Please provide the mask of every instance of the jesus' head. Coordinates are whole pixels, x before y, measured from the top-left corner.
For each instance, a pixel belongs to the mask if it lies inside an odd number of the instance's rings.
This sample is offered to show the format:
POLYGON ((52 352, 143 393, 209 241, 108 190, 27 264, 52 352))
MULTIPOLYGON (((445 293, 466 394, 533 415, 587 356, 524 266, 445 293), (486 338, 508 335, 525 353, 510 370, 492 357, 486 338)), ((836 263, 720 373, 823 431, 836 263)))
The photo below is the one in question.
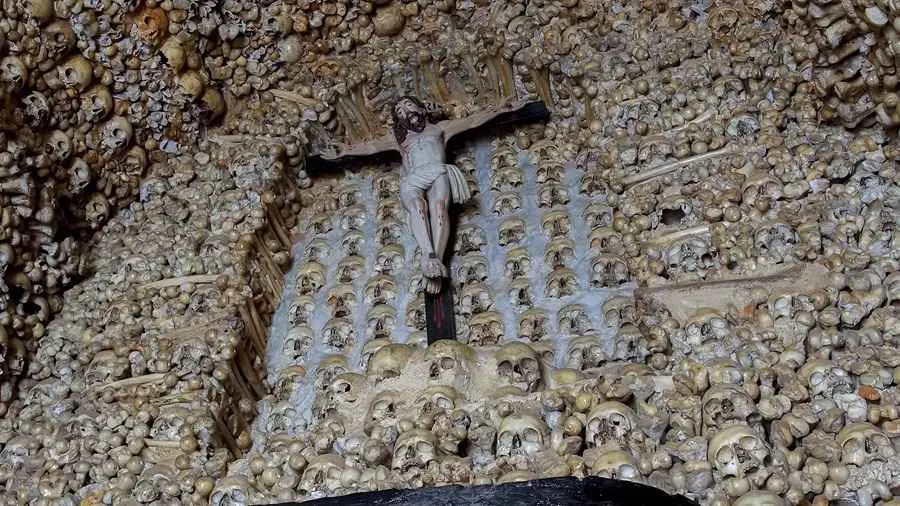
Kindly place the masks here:
POLYGON ((418 132, 422 132, 430 119, 427 110, 422 102, 416 98, 411 96, 403 96, 396 101, 392 109, 393 129, 397 141, 402 143, 405 139, 409 131, 418 132))

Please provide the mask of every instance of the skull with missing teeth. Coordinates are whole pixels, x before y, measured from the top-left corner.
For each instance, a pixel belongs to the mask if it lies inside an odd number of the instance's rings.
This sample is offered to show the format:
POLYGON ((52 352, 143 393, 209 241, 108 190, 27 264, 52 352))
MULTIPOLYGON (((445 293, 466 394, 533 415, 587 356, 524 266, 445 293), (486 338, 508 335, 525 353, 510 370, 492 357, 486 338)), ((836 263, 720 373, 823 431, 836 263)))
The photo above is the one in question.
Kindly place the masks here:
POLYGON ((730 424, 745 424, 753 421, 758 417, 756 405, 751 397, 742 389, 736 386, 727 384, 720 384, 711 387, 703 394, 702 401, 703 432, 707 434, 715 432, 730 424))
POLYGON ((623 449, 627 448, 628 437, 631 432, 637 430, 637 416, 633 410, 626 405, 616 401, 606 401, 598 405, 588 414, 586 430, 586 443, 590 446, 601 448, 614 448, 623 449))
POLYGON ((471 374, 475 363, 474 351, 467 345, 458 341, 442 339, 430 344, 424 353, 429 369, 429 377, 434 380, 449 381, 458 378, 466 378, 471 374))
POLYGON ((497 440, 497 456, 533 455, 542 450, 549 441, 549 428, 537 414, 527 413, 514 413, 504 418, 499 426, 497 440))
POLYGON ((767 464, 769 456, 769 448, 761 436, 745 424, 729 426, 715 433, 710 440, 708 448, 708 460, 714 463, 716 469, 722 477, 734 476, 740 478, 752 473, 767 464))
POLYGON ((399 435, 395 444, 392 463, 392 468, 404 471, 412 467, 424 467, 430 462, 437 458, 438 444, 436 437, 432 432, 422 429, 412 429, 399 435))
POLYGON ((502 346, 495 354, 498 376, 506 383, 520 388, 528 392, 535 391, 539 385, 542 377, 540 359, 532 347, 524 343, 516 342, 511 342, 502 346))
POLYGON ((889 462, 895 457, 896 452, 890 440, 881 429, 867 422, 856 422, 848 425, 838 433, 836 440, 841 449, 841 462, 847 464, 854 464, 858 466, 863 466, 871 463, 876 460, 889 462))
POLYGON ((806 381, 811 398, 831 398, 838 393, 849 393, 853 391, 854 387, 854 381, 852 376, 846 371, 833 362, 823 359, 815 359, 809 361, 800 368, 799 373, 800 377, 806 381))
POLYGON ((523 313, 519 318, 519 337, 532 342, 539 341, 546 336, 547 324, 546 314, 541 309, 531 309, 523 313))

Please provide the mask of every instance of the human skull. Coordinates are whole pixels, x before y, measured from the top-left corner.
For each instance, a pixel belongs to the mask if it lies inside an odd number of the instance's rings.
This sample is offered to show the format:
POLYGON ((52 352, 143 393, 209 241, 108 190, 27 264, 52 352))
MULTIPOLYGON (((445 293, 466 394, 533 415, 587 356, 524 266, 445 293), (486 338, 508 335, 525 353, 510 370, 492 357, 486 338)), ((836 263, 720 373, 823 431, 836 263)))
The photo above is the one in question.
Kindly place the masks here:
POLYGON ((419 467, 423 468, 429 463, 435 460, 438 455, 438 446, 436 437, 430 431, 422 429, 413 429, 400 434, 395 444, 392 462, 392 468, 405 471, 411 467, 419 467))
POLYGON ((475 351, 467 345, 458 341, 449 339, 441 339, 430 344, 426 350, 424 356, 428 366, 429 378, 443 382, 452 382, 456 377, 468 378, 472 374, 475 363, 475 351))
POLYGON ((581 371, 591 368, 599 367, 609 359, 598 337, 590 335, 576 337, 571 340, 569 346, 566 363, 566 367, 581 371))
POLYGON ((478 283, 469 285, 464 287, 460 295, 460 313, 470 315, 493 310, 494 302, 489 289, 484 284, 478 283))
POLYGON ((530 278, 519 278, 511 281, 509 288, 508 297, 514 308, 530 308, 533 304, 532 286, 530 278))
POLYGON ((402 205, 397 198, 390 198, 380 201, 376 210, 376 217, 378 221, 383 221, 396 220, 401 218, 402 205))
POLYGON ((567 333, 573 335, 584 335, 594 331, 593 326, 588 316, 584 306, 577 304, 572 304, 563 307, 559 310, 558 317, 559 328, 561 332, 567 333))
POLYGON ((323 327, 322 332, 325 344, 339 351, 349 349, 355 340, 353 325, 349 319, 345 318, 332 318, 323 327))
POLYGON ((365 222, 366 214, 366 210, 360 205, 345 207, 340 216, 340 225, 343 231, 357 230, 361 230, 365 222))
POLYGON ((493 209, 494 213, 501 216, 514 213, 520 210, 522 206, 521 197, 518 192, 511 191, 499 194, 494 200, 493 209))
POLYGON ((702 399, 703 433, 708 434, 717 432, 729 424, 744 424, 755 421, 757 413, 756 404, 746 391, 734 385, 724 384, 719 384, 711 387, 704 394, 702 399))
POLYGON ((77 39, 73 30, 70 24, 67 20, 56 20, 48 25, 44 30, 43 44, 47 49, 48 56, 53 59, 63 55, 76 45, 77 39))
POLYGON ((482 282, 487 279, 489 261, 482 255, 469 255, 462 258, 457 268, 456 275, 457 279, 463 284, 469 284, 482 282))
POLYGON ((390 304, 394 303, 397 296, 397 291, 394 279, 389 276, 379 275, 370 279, 365 286, 364 299, 367 305, 386 304, 390 304))
POLYGON ((28 80, 28 72, 27 68, 20 58, 16 56, 5 56, 0 62, 0 82, 3 82, 9 92, 16 92, 22 89, 28 80))
POLYGON ((366 339, 369 340, 379 338, 389 338, 397 320, 396 310, 391 306, 382 304, 371 309, 367 315, 366 332, 366 339))
POLYGON ((534 455, 542 450, 549 443, 549 429, 546 423, 536 414, 525 412, 511 414, 502 420, 498 429, 496 452, 498 456, 534 455))
POLYGON ((838 433, 836 440, 841 449, 841 462, 847 464, 853 464, 857 466, 865 466, 876 460, 890 462, 896 454, 890 440, 881 429, 867 422, 850 423, 838 433))
POLYGON ((92 179, 92 175, 90 167, 84 159, 80 158, 74 158, 69 166, 69 174, 68 189, 70 194, 77 195, 84 191, 90 183, 92 179))
POLYGON ((523 175, 521 169, 514 167, 505 167, 492 173, 492 190, 499 191, 513 190, 521 185, 523 181, 523 175))
POLYGON ((526 237, 526 225, 523 219, 516 217, 510 217, 505 219, 499 224, 498 233, 498 242, 500 246, 508 246, 512 247, 519 246, 526 237))
POLYGON ((366 370, 367 376, 374 378, 376 382, 389 378, 399 377, 413 350, 405 344, 390 344, 382 347, 374 353, 368 363, 366 370))
POLYGON ((23 110, 25 119, 32 128, 40 128, 47 120, 51 111, 51 106, 49 101, 43 93, 37 91, 33 91, 22 99, 23 110))
MULTIPOLYGON (((319 213, 310 218, 306 228, 306 232, 311 235, 324 235, 328 233, 333 229, 332 221, 333 215, 326 213, 319 213)), ((345 237, 345 242, 347 237, 359 237, 359 242, 363 241, 361 235, 358 231, 351 231, 345 237)), ((347 252, 348 255, 353 254, 357 254, 357 252, 347 252)))
POLYGON ((90 83, 92 79, 92 68, 91 64, 87 59, 80 55, 76 55, 71 57, 59 67, 59 78, 65 87, 69 88, 73 88, 79 91, 84 91, 90 83))
POLYGON ((689 318, 684 327, 684 335, 685 344, 689 347, 694 347, 699 346, 709 341, 720 341, 729 335, 730 331, 730 326, 727 320, 718 311, 706 308, 697 310, 694 315, 689 318))
POLYGON ((607 401, 599 404, 588 414, 585 432, 585 441, 588 446, 610 449, 614 448, 623 449, 627 448, 627 438, 632 431, 638 430, 637 416, 631 408, 617 401, 607 401))
POLYGON ((612 296, 604 302, 602 307, 605 324, 610 327, 620 327, 626 324, 633 324, 638 322, 638 318, 633 297, 625 296, 612 296))
POLYGON ((336 270, 337 278, 340 283, 351 283, 361 276, 364 272, 365 268, 365 260, 362 256, 354 255, 344 258, 338 265, 336 270))
POLYGON ((342 187, 338 192, 337 203, 340 208, 345 208, 358 205, 362 203, 362 192, 358 184, 349 184, 342 187))
POLYGON ((286 433, 291 427, 298 414, 296 409, 296 405, 287 400, 272 404, 268 417, 265 420, 265 430, 267 434, 273 434, 286 433))
POLYGON ((277 401, 284 401, 289 399, 292 394, 300 385, 306 377, 306 369, 299 365, 285 367, 279 371, 273 390, 273 395, 277 401))
POLYGON ((836 364, 826 359, 814 359, 805 363, 798 372, 801 379, 806 381, 811 398, 833 398, 834 394, 854 392, 854 379, 847 372, 836 364))
POLYGON ((641 476, 636 462, 631 454, 623 450, 611 450, 600 455, 591 461, 590 465, 591 475, 612 479, 631 481, 638 480, 641 476))
POLYGON ((307 325, 293 326, 288 330, 283 347, 283 354, 293 363, 300 363, 305 360, 312 346, 314 334, 312 328, 307 325))
POLYGON ((543 184, 538 193, 538 203, 541 208, 549 208, 566 205, 569 201, 569 195, 567 190, 560 184, 543 184))
POLYGON ((519 342, 509 342, 500 347, 495 353, 495 357, 497 364, 497 373, 500 379, 506 383, 520 388, 525 391, 532 392, 538 388, 542 379, 541 364, 540 359, 532 347, 527 344, 519 342))
POLYGON ((530 309, 522 314, 519 318, 519 338, 527 340, 532 342, 539 341, 546 336, 546 315, 541 309, 530 309))
POLYGON ((469 332, 468 343, 472 345, 481 346, 498 344, 503 339, 504 333, 504 324, 502 315, 498 312, 494 311, 487 311, 474 315, 469 322, 469 332))
POLYGON ((571 228, 571 223, 568 215, 565 211, 559 210, 551 211, 544 214, 541 219, 541 228, 550 240, 564 238, 568 235, 571 228))
POLYGON ((309 261, 302 264, 298 270, 297 279, 297 290, 299 295, 311 296, 316 294, 326 283, 326 279, 325 275, 326 269, 321 263, 309 261))
POLYGON ((769 450, 764 440, 747 425, 739 424, 737 425, 730 425, 714 434, 710 440, 707 457, 709 461, 714 463, 716 470, 724 477, 734 476, 741 478, 756 471, 765 465, 769 455, 769 450))
POLYGON ((341 487, 341 479, 345 465, 344 459, 337 455, 333 454, 315 455, 310 458, 300 480, 299 486, 299 490, 308 495, 328 494, 332 493, 341 487))
POLYGON ((68 160, 72 154, 73 148, 71 138, 64 132, 60 130, 53 130, 45 142, 45 152, 55 163, 62 163, 68 160))
POLYGON ((308 261, 312 261, 321 263, 327 261, 332 254, 332 249, 326 240, 322 238, 315 238, 304 248, 303 258, 308 261))
POLYGON ((406 310, 406 325, 411 328, 419 330, 425 330, 426 322, 426 315, 424 298, 420 296, 408 302, 406 310))
POLYGON ((85 204, 85 219, 92 229, 98 229, 109 217, 111 211, 109 202, 105 195, 96 191, 90 196, 85 204))
POLYGON ((225 477, 217 482, 215 487, 210 497, 210 502, 211 506, 247 506, 250 502, 250 484, 246 479, 239 475, 233 475, 225 477))
POLYGON ((375 267, 375 271, 384 275, 391 275, 395 273, 404 266, 404 257, 405 253, 403 247, 399 245, 390 245, 379 251, 376 257, 375 267))
POLYGON ((551 163, 547 164, 542 164, 538 167, 536 176, 536 182, 541 185, 545 183, 553 183, 557 184, 562 183, 562 179, 564 171, 564 166, 558 163, 551 163))
POLYGON ((627 282, 630 278, 630 274, 627 262, 624 258, 614 255, 607 255, 603 254, 597 256, 592 260, 591 269, 592 270, 591 279, 592 286, 596 288, 611 287, 617 287, 627 282))
POLYGON ((288 322, 290 326, 305 324, 309 323, 311 315, 315 310, 315 302, 310 296, 297 296, 291 303, 288 310, 288 322))
POLYGON ((512 280, 520 278, 527 277, 531 271, 531 259, 526 248, 516 248, 507 253, 505 265, 505 275, 508 279, 512 280))
MULTIPOLYGON (((326 302, 331 308, 331 316, 337 318, 350 317, 357 305, 357 297, 354 287, 348 283, 343 283, 330 288, 326 302)), ((314 305, 306 314, 308 316, 315 309, 314 305)), ((311 300, 309 296, 303 296, 306 297, 311 300)))
POLYGON ((589 229, 594 230, 602 227, 606 227, 610 225, 612 221, 612 208, 608 205, 601 203, 594 203, 585 207, 582 216, 586 225, 589 229))
POLYGON ((766 490, 752 490, 739 497, 733 504, 732 506, 788 506, 788 502, 776 493, 766 490))
POLYGON ((545 248, 544 257, 545 262, 551 269, 555 269, 568 266, 575 260, 575 246, 574 242, 566 238, 558 238, 549 242, 545 248))
POLYGON ((343 355, 329 355, 321 359, 316 369, 315 387, 318 392, 324 392, 334 380, 339 375, 349 372, 350 368, 348 366, 346 357, 343 355))
POLYGON ((625 248, 622 235, 611 227, 600 227, 592 230, 589 236, 589 244, 592 251, 602 255, 603 254, 615 256, 621 255, 625 253, 625 248))
POLYGON ((127 357, 118 357, 114 351, 107 350, 99 352, 95 355, 85 370, 84 379, 86 385, 97 385, 113 381, 122 378, 130 369, 129 363, 127 357))
POLYGON ((547 278, 544 296, 550 298, 557 298, 572 296, 578 288, 577 276, 573 270, 566 268, 559 268, 552 271, 547 278))
POLYGON ((396 220, 382 222, 376 230, 376 236, 378 243, 382 247, 395 244, 400 244, 405 229, 401 222, 396 220))
POLYGON ((457 234, 457 241, 455 244, 455 253, 461 256, 475 252, 479 252, 482 247, 487 244, 485 233, 481 228, 474 224, 466 224, 459 227, 457 234))

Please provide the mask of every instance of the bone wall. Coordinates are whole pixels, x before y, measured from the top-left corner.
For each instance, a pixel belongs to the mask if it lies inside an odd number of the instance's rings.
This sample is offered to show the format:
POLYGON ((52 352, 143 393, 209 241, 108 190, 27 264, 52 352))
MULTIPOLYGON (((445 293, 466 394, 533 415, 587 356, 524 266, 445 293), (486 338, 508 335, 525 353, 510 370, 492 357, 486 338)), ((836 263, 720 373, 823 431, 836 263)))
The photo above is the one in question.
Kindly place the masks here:
MULTIPOLYGON (((0 286, 0 352, 6 365, 0 395, 0 498, 4 504, 248 504, 397 487, 504 482, 545 476, 598 474, 643 482, 711 504, 893 504, 899 480, 898 239, 896 4, 880 0, 707 2, 606 1, 418 2, 28 0, 0 2, 0 223, 5 287, 0 286), (411 286, 376 276, 382 246, 362 238, 360 259, 306 264, 302 275, 322 287, 312 296, 314 349, 295 367, 275 350, 290 330, 285 309, 274 318, 273 342, 266 343, 270 314, 294 301, 312 223, 334 228, 316 248, 330 248, 354 220, 330 193, 351 184, 374 185, 383 168, 329 181, 304 172, 305 155, 329 139, 352 143, 384 134, 390 100, 408 92, 426 98, 451 117, 460 117, 514 97, 542 98, 554 111, 549 127, 516 129, 500 146, 469 146, 459 154, 473 189, 520 184, 477 196, 458 235, 472 245, 464 284, 488 290, 459 290, 463 341, 420 349, 421 337, 406 320, 411 286), (348 283, 357 302, 348 323, 325 328, 340 266, 352 271, 363 273, 348 283), (397 314, 389 345, 362 332, 370 321, 391 317, 366 296, 391 299, 397 314), (527 289, 548 323, 540 340, 519 339, 520 325, 535 335, 534 314, 515 307, 527 289), (625 280, 635 297, 596 299, 599 288, 625 280), (330 355, 322 344, 350 328, 346 354, 330 355), (506 274, 506 264, 529 256, 528 281, 506 274), (563 299, 591 308, 585 317, 560 317, 563 299), (569 275, 579 291, 558 299, 547 294, 569 275), (590 322, 597 338, 560 334, 590 322), (517 232, 522 217, 528 234, 522 249, 510 248, 517 232), (552 235, 568 220, 567 240, 553 241, 543 228, 545 217, 552 235), (562 170, 559 184, 538 181, 562 170)), ((377 204, 365 200, 362 226, 405 242, 402 226, 380 226, 377 204)), ((400 256, 414 267, 408 242, 400 256)))

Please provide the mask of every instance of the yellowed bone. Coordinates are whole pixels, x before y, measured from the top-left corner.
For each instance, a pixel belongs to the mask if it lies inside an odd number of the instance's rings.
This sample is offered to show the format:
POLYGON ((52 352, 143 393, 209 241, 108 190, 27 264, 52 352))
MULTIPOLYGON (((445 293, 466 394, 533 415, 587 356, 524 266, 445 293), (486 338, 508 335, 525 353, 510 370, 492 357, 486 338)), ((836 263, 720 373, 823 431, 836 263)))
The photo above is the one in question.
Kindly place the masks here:
POLYGON ((160 381, 165 377, 165 373, 153 373, 140 376, 128 378, 111 382, 109 383, 97 386, 96 388, 100 390, 120 388, 125 388, 131 386, 141 385, 160 381))
POLYGON ((156 289, 171 286, 178 286, 187 283, 196 283, 200 284, 205 283, 213 283, 219 278, 219 274, 208 274, 206 275, 195 275, 172 278, 165 279, 144 284, 139 287, 142 289, 156 289))
POLYGON ((276 97, 294 102, 309 107, 315 107, 318 102, 314 99, 303 96, 297 93, 278 89, 270 89, 269 91, 276 97))
POLYGON ((666 163, 657 166, 649 170, 627 177, 622 180, 622 184, 627 187, 661 176, 675 171, 682 167, 701 161, 750 151, 750 148, 739 149, 737 148, 725 147, 720 149, 697 155, 692 156, 684 159, 666 163))

